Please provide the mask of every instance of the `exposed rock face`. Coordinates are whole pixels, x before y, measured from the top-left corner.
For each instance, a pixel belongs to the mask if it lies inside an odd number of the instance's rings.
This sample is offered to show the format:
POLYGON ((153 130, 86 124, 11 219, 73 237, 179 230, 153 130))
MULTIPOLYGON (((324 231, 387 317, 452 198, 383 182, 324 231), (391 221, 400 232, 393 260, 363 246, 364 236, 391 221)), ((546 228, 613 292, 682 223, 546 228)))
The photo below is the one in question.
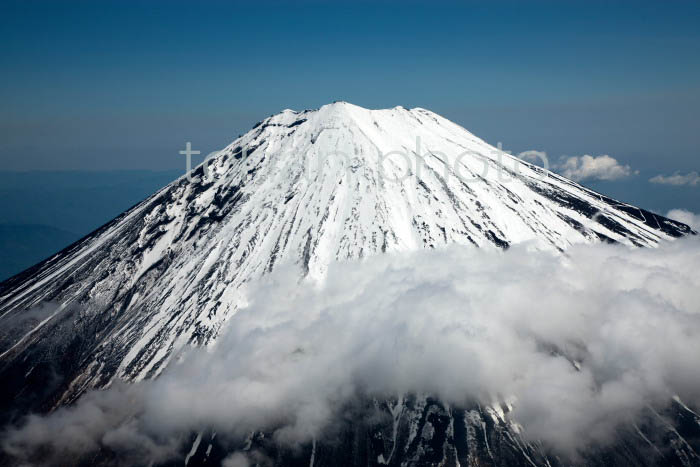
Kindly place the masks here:
POLYGON ((209 433, 196 435, 196 448, 190 456, 188 465, 217 465, 233 448, 246 453, 249 460, 260 465, 358 466, 379 466, 383 465, 412 467, 427 466, 552 466, 576 465, 599 466, 654 466, 665 465, 691 466, 699 464, 698 448, 700 444, 700 417, 676 400, 662 414, 649 409, 643 423, 620 429, 611 443, 604 448, 590 448, 585 455, 573 457, 550 451, 540 444, 525 441, 520 435, 521 427, 506 417, 510 409, 506 403, 483 407, 476 404, 467 409, 446 406, 428 397, 408 397, 389 401, 367 401, 361 406, 355 406, 345 411, 345 418, 329 429, 327 437, 296 449, 278 446, 263 433, 252 433, 248 439, 238 444, 227 444, 225 448, 209 433))

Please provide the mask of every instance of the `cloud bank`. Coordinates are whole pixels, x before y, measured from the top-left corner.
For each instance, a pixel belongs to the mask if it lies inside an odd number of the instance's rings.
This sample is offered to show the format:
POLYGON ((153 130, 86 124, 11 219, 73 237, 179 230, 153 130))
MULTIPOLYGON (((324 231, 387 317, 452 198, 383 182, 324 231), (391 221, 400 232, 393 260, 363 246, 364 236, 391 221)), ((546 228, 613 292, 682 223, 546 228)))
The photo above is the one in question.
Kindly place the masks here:
MULTIPOLYGON (((645 406, 664 406, 675 394, 691 407, 700 405, 700 372, 696 371, 700 345, 700 241, 693 237, 650 250, 603 245, 574 247, 564 255, 533 251, 527 246, 516 246, 505 252, 457 247, 400 256, 385 255, 360 262, 333 264, 323 284, 299 283, 299 270, 293 266, 284 267, 248 288, 249 305, 234 315, 213 348, 189 350, 157 380, 115 385, 106 390, 89 393, 70 408, 62 408, 45 417, 34 416, 3 433, 2 448, 23 462, 32 462, 41 447, 56 464, 102 448, 111 449, 128 463, 135 459, 166 460, 189 432, 209 428, 222 436, 243 437, 252 430, 266 430, 282 443, 306 442, 321 435, 343 405, 359 395, 390 398, 409 393, 430 394, 456 406, 475 400, 488 405, 500 397, 516 397, 512 418, 524 426, 523 435, 569 453, 609 439, 617 424, 631 422, 645 406)), ((241 460, 232 455, 226 462, 235 466, 241 460)))
POLYGON ((596 156, 582 155, 583 156, 566 157, 558 164, 554 166, 555 170, 565 177, 575 181, 594 180, 606 180, 610 181, 628 177, 632 174, 637 172, 632 170, 629 165, 622 165, 614 158, 607 155, 596 156))
POLYGON ((648 180, 652 183, 679 186, 698 186, 700 183, 700 175, 695 171, 685 174, 681 174, 678 172, 670 176, 658 175, 648 180))

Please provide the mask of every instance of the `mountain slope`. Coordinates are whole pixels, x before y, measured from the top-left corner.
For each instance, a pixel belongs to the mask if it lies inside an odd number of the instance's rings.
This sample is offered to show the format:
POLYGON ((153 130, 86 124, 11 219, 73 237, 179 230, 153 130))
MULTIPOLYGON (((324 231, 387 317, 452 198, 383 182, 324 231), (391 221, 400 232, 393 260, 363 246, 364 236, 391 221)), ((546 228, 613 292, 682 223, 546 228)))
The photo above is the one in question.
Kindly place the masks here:
POLYGON ((285 263, 300 263, 310 280, 321 280, 330 261, 360 258, 389 251, 406 251, 455 243, 490 248, 506 248, 512 243, 532 242, 534 247, 564 250, 572 244, 605 241, 646 247, 692 232, 685 225, 592 192, 571 181, 502 153, 455 124, 425 109, 368 110, 345 103, 334 103, 314 111, 296 112, 287 110, 263 121, 192 173, 192 178, 184 176, 65 250, 0 285, 0 322, 4 326, 0 350, 0 374, 8 383, 3 389, 3 423, 29 410, 45 410, 74 400, 87 389, 106 385, 115 377, 134 380, 156 376, 176 353, 188 343, 206 344, 213 341, 228 318, 244 303, 244 284, 285 263))

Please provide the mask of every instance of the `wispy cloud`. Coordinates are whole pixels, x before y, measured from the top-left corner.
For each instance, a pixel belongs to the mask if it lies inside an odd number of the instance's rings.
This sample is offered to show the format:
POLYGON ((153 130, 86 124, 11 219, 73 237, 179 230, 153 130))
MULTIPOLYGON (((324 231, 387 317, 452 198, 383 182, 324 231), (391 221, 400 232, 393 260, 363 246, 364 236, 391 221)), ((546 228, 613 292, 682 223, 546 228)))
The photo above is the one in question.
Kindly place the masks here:
POLYGON ((581 155, 583 156, 564 157, 560 163, 554 165, 554 170, 564 176, 575 181, 594 180, 616 180, 628 177, 633 174, 637 174, 639 171, 633 171, 629 165, 622 165, 614 158, 608 155, 601 155, 596 157, 589 155, 581 155))
MULTIPOLYGON (((667 404, 674 394, 692 406, 700 403, 700 374, 696 369, 700 346, 700 278, 695 272, 700 259, 700 241, 693 237, 653 249, 632 249, 604 245, 575 247, 562 256, 515 246, 505 253, 456 247, 402 256, 385 255, 362 262, 333 264, 323 285, 300 284, 296 267, 282 268, 248 289, 249 306, 233 316, 213 348, 191 350, 157 379, 89 393, 75 404, 44 417, 32 416, 22 426, 4 433, 3 449, 20 460, 31 461, 48 453, 56 464, 73 463, 84 453, 105 448, 120 455, 162 460, 174 452, 184 433, 208 428, 228 437, 244 437, 252 430, 265 430, 281 443, 293 443, 319 439, 347 402, 359 396, 388 397, 409 393, 430 394, 456 406, 474 400, 488 405, 501 396, 517 398, 512 416, 524 426, 524 436, 566 451, 612 440, 618 424, 632 420, 647 407, 667 404)), ((227 461, 229 465, 241 465, 235 454, 227 461)))
POLYGON ((652 183, 679 186, 696 186, 700 185, 700 175, 697 171, 693 171, 687 174, 681 174, 677 172, 672 175, 666 176, 660 174, 648 180, 652 183))

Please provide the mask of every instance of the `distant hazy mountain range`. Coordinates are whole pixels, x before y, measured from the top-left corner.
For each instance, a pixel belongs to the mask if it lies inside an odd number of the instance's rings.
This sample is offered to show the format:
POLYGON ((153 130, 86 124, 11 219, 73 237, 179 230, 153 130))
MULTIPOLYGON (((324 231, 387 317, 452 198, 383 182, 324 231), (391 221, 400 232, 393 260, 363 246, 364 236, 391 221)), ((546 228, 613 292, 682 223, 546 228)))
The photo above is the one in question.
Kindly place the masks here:
POLYGON ((54 172, 35 171, 27 172, 0 172, 0 281, 14 275, 67 246, 143 199, 181 174, 180 170, 158 171, 118 171, 88 172, 76 171, 54 172))
POLYGON ((0 280, 7 278, 46 258, 79 238, 77 234, 45 225, 33 225, 0 225, 0 280))

